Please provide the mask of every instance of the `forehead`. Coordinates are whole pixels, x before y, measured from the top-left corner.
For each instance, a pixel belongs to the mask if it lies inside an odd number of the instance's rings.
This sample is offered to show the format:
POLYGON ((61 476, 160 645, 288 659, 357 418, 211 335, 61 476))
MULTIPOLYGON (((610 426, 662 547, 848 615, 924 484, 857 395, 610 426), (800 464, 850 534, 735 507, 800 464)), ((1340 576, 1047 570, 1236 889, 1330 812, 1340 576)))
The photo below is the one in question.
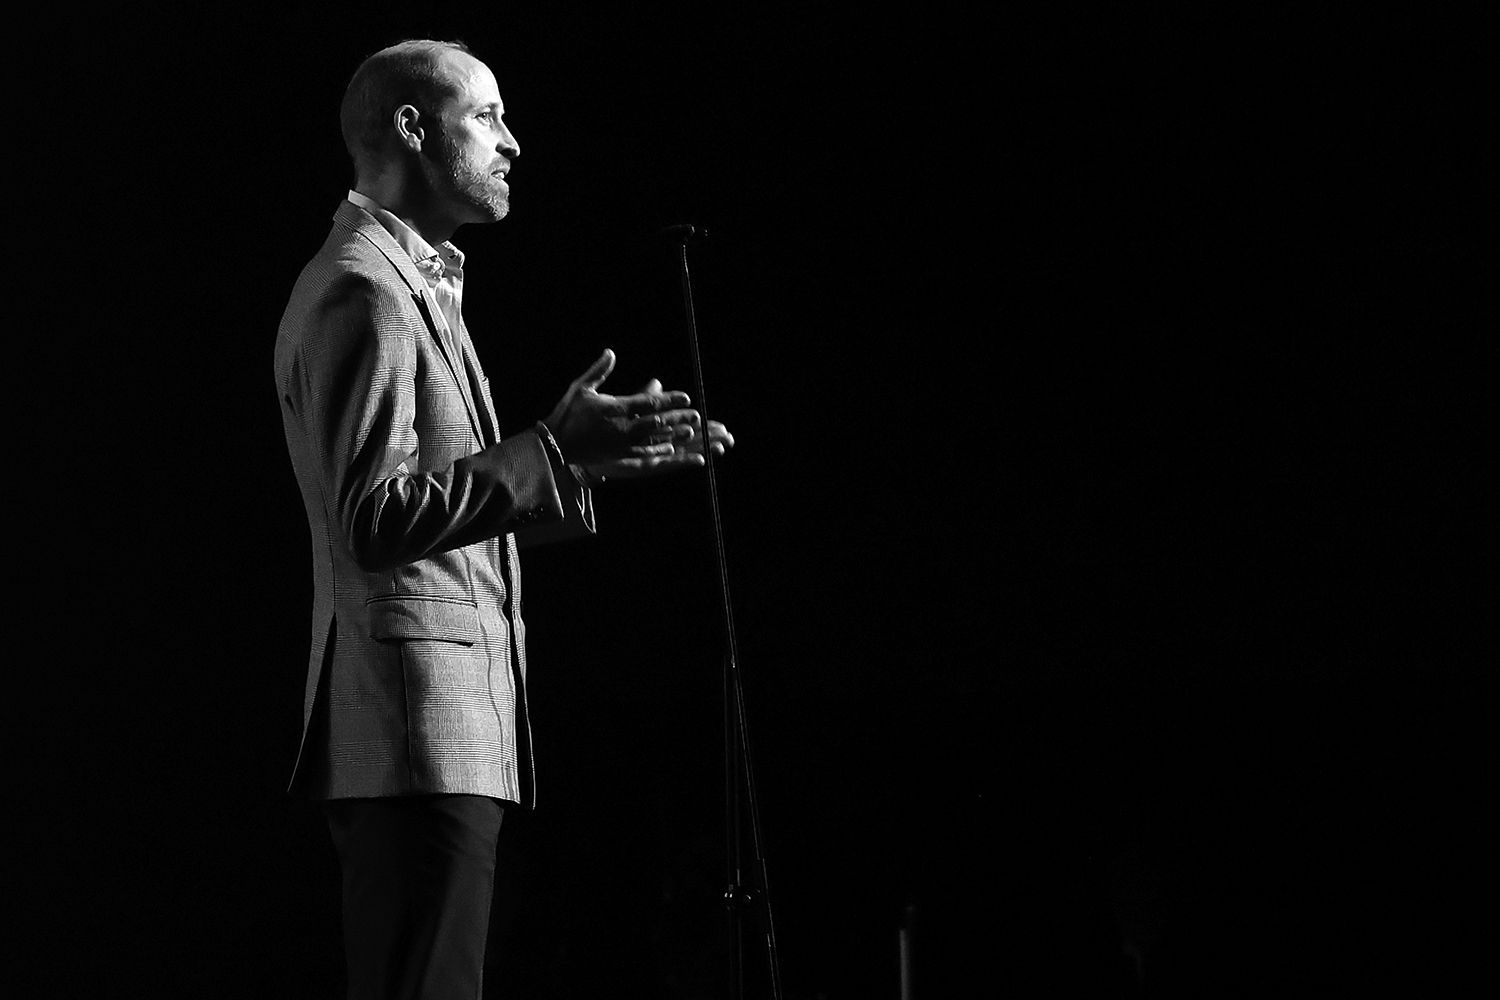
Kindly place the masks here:
POLYGON ((444 75, 452 85, 454 90, 453 103, 488 106, 502 103, 496 80, 487 65, 466 53, 448 50, 441 58, 441 64, 444 75))

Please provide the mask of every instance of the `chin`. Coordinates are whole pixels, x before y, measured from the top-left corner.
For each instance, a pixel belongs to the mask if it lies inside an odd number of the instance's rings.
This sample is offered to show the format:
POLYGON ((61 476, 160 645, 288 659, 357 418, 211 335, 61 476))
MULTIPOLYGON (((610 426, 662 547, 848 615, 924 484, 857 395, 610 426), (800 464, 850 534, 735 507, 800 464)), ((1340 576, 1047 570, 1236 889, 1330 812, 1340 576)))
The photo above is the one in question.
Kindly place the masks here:
POLYGON ((473 205, 475 218, 473 221, 486 223, 497 222, 505 218, 509 212, 508 198, 480 198, 474 200, 473 205))

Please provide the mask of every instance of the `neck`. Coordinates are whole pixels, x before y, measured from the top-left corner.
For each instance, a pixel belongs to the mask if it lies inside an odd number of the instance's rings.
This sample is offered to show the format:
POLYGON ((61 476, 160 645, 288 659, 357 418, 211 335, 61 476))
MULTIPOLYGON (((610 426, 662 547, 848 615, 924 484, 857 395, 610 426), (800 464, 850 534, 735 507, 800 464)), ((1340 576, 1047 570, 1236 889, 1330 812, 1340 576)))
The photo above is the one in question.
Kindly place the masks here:
POLYGON ((377 202, 420 235, 431 245, 436 246, 450 239, 460 223, 448 213, 426 185, 411 183, 406 178, 385 174, 373 178, 361 177, 356 180, 355 190, 377 202))

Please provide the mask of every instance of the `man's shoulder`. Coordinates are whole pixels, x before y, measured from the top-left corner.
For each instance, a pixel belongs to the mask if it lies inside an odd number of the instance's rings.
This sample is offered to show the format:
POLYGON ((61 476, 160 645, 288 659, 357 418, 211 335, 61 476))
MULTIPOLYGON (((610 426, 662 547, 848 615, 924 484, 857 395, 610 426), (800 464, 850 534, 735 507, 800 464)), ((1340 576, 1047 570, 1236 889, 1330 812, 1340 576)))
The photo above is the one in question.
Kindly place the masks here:
POLYGON ((384 233, 377 224, 363 225, 361 220, 346 213, 343 209, 353 208, 346 203, 335 217, 331 228, 321 247, 308 262, 303 273, 325 269, 332 273, 348 272, 369 274, 378 279, 401 280, 398 270, 389 258, 387 250, 378 244, 378 237, 384 233))
POLYGON ((299 339, 326 326, 331 317, 355 313, 392 318, 400 315, 404 321, 420 322, 410 295, 409 283, 383 249, 363 227, 349 224, 339 216, 323 244, 302 269, 292 288, 280 325, 279 340, 299 339))
POLYGON ((336 218, 334 225, 320 248, 303 267, 293 288, 291 301, 322 298, 330 289, 367 287, 376 292, 402 293, 408 284, 387 252, 364 227, 349 224, 341 218, 336 218))

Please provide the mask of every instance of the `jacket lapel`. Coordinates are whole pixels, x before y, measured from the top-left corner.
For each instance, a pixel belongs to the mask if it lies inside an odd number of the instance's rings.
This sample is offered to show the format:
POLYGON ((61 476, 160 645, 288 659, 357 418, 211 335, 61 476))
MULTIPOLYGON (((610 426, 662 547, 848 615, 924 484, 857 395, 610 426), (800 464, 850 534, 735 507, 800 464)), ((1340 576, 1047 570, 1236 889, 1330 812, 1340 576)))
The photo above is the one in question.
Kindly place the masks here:
POLYGON ((472 341, 466 328, 460 331, 461 349, 472 393, 478 405, 479 415, 485 433, 480 438, 485 445, 492 445, 499 442, 498 424, 492 400, 486 389, 485 382, 472 341))
POLYGON ((404 281, 460 392, 473 430, 481 444, 488 443, 482 428, 460 350, 442 333, 443 325, 437 321, 438 309, 425 281, 406 252, 377 221, 362 209, 348 201, 343 201, 334 216, 336 222, 347 226, 366 238, 384 255, 404 281))

